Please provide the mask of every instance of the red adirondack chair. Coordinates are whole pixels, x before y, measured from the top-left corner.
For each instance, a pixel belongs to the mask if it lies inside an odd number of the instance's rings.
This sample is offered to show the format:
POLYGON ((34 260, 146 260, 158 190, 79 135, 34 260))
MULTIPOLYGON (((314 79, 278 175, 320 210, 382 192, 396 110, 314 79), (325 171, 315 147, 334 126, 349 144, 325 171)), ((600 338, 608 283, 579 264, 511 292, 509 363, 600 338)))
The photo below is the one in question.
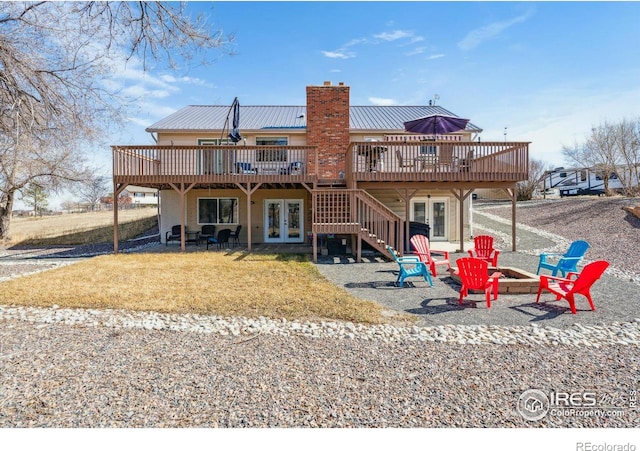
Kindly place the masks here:
POLYGON ((608 261, 600 260, 587 264, 580 273, 572 272, 567 273, 567 277, 563 278, 554 276, 540 275, 540 282, 536 302, 538 303, 543 289, 556 295, 556 300, 563 298, 568 301, 572 314, 576 314, 575 298, 575 294, 581 294, 586 297, 590 305, 592 311, 596 310, 591 296, 590 289, 593 284, 600 278, 609 265, 608 261), (576 276, 575 280, 571 279, 576 276))
POLYGON ((466 258, 461 258, 456 261, 458 272, 462 286, 460 290, 459 304, 461 304, 464 297, 468 296, 468 290, 484 290, 487 304, 487 309, 491 307, 491 292, 495 301, 498 297, 498 280, 503 274, 497 271, 489 275, 488 272, 488 262, 477 258, 464 257, 466 258))
POLYGON ((414 252, 422 262, 428 265, 433 276, 437 276, 437 265, 446 265, 449 270, 451 267, 449 259, 449 252, 440 250, 430 249, 429 244, 429 239, 423 235, 418 234, 411 237, 410 241, 414 248, 414 252), (434 258, 434 254, 443 256, 434 258))
POLYGON ((474 238, 474 248, 468 250, 469 256, 486 261, 494 267, 497 267, 498 255, 501 252, 493 247, 494 239, 492 236, 486 235, 479 235, 474 238))

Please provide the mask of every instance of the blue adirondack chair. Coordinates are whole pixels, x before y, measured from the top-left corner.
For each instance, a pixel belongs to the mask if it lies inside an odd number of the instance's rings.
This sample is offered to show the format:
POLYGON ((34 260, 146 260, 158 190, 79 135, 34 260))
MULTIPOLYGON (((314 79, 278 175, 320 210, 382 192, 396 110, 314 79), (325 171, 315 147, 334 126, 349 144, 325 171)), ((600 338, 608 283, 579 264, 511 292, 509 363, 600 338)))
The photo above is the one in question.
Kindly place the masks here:
POLYGON ((423 277, 425 281, 429 283, 430 287, 433 287, 432 279, 426 264, 420 261, 418 257, 412 256, 402 257, 398 257, 394 249, 387 245, 386 247, 388 251, 399 266, 399 273, 396 282, 401 288, 404 284, 404 279, 411 277, 423 277))
POLYGON ((583 258, 590 245, 584 240, 573 241, 566 253, 562 254, 558 253, 544 253, 540 255, 540 259, 537 271, 537 274, 540 274, 540 270, 544 268, 552 271, 552 276, 556 276, 559 270, 564 277, 569 272, 577 272, 577 265, 583 258), (558 260, 554 262, 547 261, 547 257, 558 258, 558 260))

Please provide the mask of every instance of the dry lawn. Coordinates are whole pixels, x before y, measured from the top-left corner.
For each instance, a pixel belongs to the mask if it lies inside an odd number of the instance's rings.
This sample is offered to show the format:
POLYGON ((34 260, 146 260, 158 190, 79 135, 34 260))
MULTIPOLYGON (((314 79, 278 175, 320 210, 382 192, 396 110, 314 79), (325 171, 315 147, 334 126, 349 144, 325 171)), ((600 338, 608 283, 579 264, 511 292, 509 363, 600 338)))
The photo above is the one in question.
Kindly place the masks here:
POLYGON ((236 316, 318 320, 332 319, 368 323, 380 323, 385 321, 383 309, 379 304, 358 299, 327 281, 304 256, 261 255, 247 254, 242 259, 236 254, 194 252, 182 254, 131 254, 105 255, 65 267, 1 283, 0 303, 30 306, 53 306, 76 308, 106 308, 173 313, 192 313, 236 316))
MULTIPOLYGON (((61 244, 87 244, 110 241, 113 237, 113 211, 102 211, 98 212, 76 213, 42 217, 12 218, 10 231, 12 244, 56 245, 61 244)), ((128 239, 122 235, 123 225, 126 230, 126 224, 139 223, 141 227, 149 227, 150 221, 157 217, 157 208, 142 208, 118 211, 121 239, 128 239)))

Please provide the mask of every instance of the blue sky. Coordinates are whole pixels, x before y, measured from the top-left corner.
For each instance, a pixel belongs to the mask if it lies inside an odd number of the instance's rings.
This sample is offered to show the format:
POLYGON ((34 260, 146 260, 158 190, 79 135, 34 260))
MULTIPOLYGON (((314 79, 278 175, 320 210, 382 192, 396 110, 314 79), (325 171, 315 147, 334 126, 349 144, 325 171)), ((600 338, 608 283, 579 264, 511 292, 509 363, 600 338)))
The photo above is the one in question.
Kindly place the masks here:
POLYGON ((439 95, 437 103, 483 128, 482 141, 504 141, 505 126, 508 140, 532 142, 530 156, 556 166, 565 165, 560 153, 561 147, 582 140, 596 124, 640 116, 640 2, 190 2, 188 12, 209 14, 211 27, 235 34, 234 55, 213 54, 214 64, 173 72, 152 69, 144 75, 135 61, 112 79, 141 100, 122 134, 114 136, 112 144, 143 144, 152 142, 144 128, 187 104, 230 104, 237 95, 242 105, 305 105, 305 86, 341 81, 351 87, 351 105, 421 105, 439 95))

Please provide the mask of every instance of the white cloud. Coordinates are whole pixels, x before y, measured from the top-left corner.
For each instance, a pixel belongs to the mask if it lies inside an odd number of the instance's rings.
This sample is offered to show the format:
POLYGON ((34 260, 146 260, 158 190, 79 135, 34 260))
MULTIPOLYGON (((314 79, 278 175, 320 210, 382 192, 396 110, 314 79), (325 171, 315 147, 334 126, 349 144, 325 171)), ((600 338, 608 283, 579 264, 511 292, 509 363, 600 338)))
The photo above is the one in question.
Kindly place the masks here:
POLYGON ((504 31, 516 24, 524 22, 533 14, 530 10, 526 13, 509 20, 500 22, 495 22, 483 27, 470 31, 462 40, 458 42, 458 47, 462 50, 470 50, 480 45, 486 41, 499 35, 504 31))
POLYGON ((411 45, 425 40, 422 36, 416 36, 413 31, 396 30, 391 32, 384 32, 372 35, 373 39, 367 38, 355 38, 350 40, 334 51, 322 50, 322 53, 325 57, 335 59, 348 59, 356 57, 356 52, 349 49, 356 46, 368 44, 376 45, 387 42, 394 42, 399 40, 408 39, 408 42, 399 45, 404 46, 411 45))
POLYGON ((396 105, 399 103, 394 99, 385 98, 373 97, 369 97, 368 100, 373 104, 379 106, 389 106, 396 105))
POLYGON ((396 30, 392 32, 384 32, 374 35, 375 38, 380 39, 384 41, 394 41, 405 38, 413 36, 414 33, 401 30, 396 30))
POLYGON ((345 52, 341 50, 337 50, 335 51, 322 51, 322 52, 326 57, 334 59, 347 59, 355 57, 356 54, 353 52, 345 52))
POLYGON ((433 60, 442 58, 446 56, 445 54, 432 54, 434 55, 430 55, 427 59, 429 60, 433 60))

